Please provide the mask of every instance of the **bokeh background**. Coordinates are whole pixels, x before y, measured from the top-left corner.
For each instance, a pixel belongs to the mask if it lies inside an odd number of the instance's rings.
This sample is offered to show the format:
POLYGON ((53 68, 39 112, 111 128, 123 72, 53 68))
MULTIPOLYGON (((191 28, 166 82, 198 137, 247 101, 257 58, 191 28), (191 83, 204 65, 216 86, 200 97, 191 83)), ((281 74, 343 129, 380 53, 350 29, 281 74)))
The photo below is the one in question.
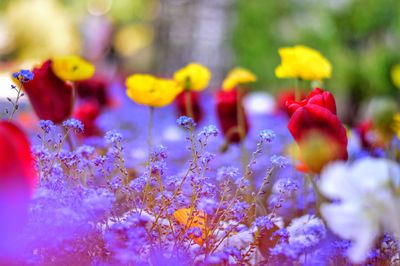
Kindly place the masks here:
POLYGON ((391 80, 391 70, 395 64, 400 63, 400 0, 282 0, 271 1, 261 0, 0 0, 0 74, 4 76, 21 67, 28 67, 49 57, 62 54, 79 54, 95 63, 98 69, 111 77, 122 76, 136 72, 148 72, 163 76, 169 76, 177 69, 191 61, 197 61, 211 68, 213 72, 212 89, 217 89, 227 71, 233 66, 241 66, 253 70, 260 80, 254 85, 254 89, 267 91, 274 94, 283 88, 294 87, 294 81, 276 79, 273 71, 280 61, 277 51, 279 47, 300 44, 307 45, 320 51, 333 63, 333 77, 325 82, 324 87, 334 92, 342 103, 341 116, 348 123, 353 123, 355 113, 361 111, 363 105, 370 100, 385 97, 392 100, 397 100, 398 90, 391 80))

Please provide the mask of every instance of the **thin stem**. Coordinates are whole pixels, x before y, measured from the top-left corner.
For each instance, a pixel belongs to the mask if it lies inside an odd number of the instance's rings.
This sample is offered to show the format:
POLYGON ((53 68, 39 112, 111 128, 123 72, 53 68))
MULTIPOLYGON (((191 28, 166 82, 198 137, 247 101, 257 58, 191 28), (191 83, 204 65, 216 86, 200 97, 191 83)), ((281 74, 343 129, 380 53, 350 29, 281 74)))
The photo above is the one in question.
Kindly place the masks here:
POLYGON ((300 83, 300 78, 296 78, 295 81, 295 101, 300 101, 301 99, 300 83))
POLYGON ((243 171, 245 171, 247 164, 248 158, 247 151, 244 144, 245 134, 246 129, 245 128, 245 118, 243 109, 242 104, 242 91, 240 87, 238 87, 237 90, 237 98, 236 109, 237 115, 238 131, 240 139, 241 145, 241 151, 243 171))
POLYGON ((19 107, 18 102, 21 96, 22 87, 22 83, 20 80, 20 85, 18 86, 17 95, 15 103, 13 103, 13 109, 9 118, 9 121, 12 121, 13 117, 15 113, 19 107))
POLYGON ((319 208, 320 208, 321 203, 330 201, 320 192, 320 191, 312 175, 308 174, 306 174, 307 177, 309 182, 310 182, 314 191, 316 195, 316 207, 315 205, 316 210, 315 211, 318 216, 320 216, 319 208))
POLYGON ((67 134, 67 132, 65 128, 63 128, 64 134, 66 134, 66 140, 68 144, 69 148, 71 152, 74 150, 74 145, 73 143, 71 134, 67 134))
POLYGON ((185 107, 186 115, 194 119, 194 115, 191 96, 190 90, 186 89, 184 93, 185 99, 185 107))
POLYGON ((150 107, 149 119, 148 124, 148 141, 149 155, 150 155, 152 148, 153 143, 152 136, 153 127, 154 111, 154 107, 150 107))

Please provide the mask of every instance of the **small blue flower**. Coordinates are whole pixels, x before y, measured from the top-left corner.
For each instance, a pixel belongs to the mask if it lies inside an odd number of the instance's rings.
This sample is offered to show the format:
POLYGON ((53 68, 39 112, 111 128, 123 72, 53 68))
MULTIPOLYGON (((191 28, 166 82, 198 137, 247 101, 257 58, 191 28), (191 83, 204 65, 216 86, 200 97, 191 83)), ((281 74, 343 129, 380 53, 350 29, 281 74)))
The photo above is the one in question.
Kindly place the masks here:
POLYGON ((81 121, 80 121, 76 119, 72 118, 63 122, 62 126, 68 130, 73 130, 77 133, 83 133, 84 129, 84 126, 81 121))
POLYGON ((206 214, 210 215, 214 215, 215 212, 218 206, 217 202, 214 199, 210 198, 201 198, 197 205, 198 209, 203 210, 206 214))
POLYGON ((205 165, 206 165, 216 157, 216 154, 208 152, 205 152, 202 157, 201 160, 202 164, 205 165))
POLYGON ((122 141, 122 135, 115 130, 111 130, 106 132, 104 137, 107 143, 117 143, 122 141))
POLYGON ((27 70, 21 70, 18 72, 13 73, 13 77, 19 80, 19 81, 23 83, 27 82, 34 79, 34 75, 31 71, 27 70))
POLYGON ((280 168, 284 168, 288 166, 289 165, 289 161, 286 157, 282 156, 272 155, 270 159, 270 161, 272 165, 280 168))
POLYGON ((39 123, 40 128, 47 134, 53 129, 54 129, 55 126, 53 122, 49 120, 40 120, 39 123))
POLYGON ((162 160, 167 158, 167 149, 166 147, 162 145, 158 145, 153 148, 151 152, 151 157, 155 160, 162 160))
POLYGON ((192 128, 196 126, 196 124, 192 118, 186 116, 182 116, 177 119, 177 121, 178 125, 182 127, 187 130, 192 128))
POLYGON ((270 143, 275 139, 276 135, 274 131, 270 130, 261 130, 259 134, 259 139, 261 142, 270 143))
POLYGON ((231 180, 235 180, 236 178, 239 174, 239 169, 236 167, 229 166, 227 167, 222 167, 218 169, 216 180, 220 182, 227 179, 231 180))
POLYGON ((274 227, 274 225, 270 218, 267 216, 259 216, 261 217, 257 217, 253 223, 253 227, 254 226, 261 228, 264 228, 268 230, 274 227))
POLYGON ((198 135, 200 137, 204 136, 205 137, 207 138, 211 136, 218 136, 219 132, 219 131, 215 125, 208 125, 203 128, 198 135))

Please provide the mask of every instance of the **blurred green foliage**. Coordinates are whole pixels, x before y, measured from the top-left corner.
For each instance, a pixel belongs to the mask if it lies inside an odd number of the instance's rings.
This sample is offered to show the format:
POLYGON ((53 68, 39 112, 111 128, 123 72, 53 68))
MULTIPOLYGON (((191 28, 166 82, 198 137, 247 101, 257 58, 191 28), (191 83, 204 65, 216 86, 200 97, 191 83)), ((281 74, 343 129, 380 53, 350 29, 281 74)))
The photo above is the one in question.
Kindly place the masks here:
POLYGON ((330 60, 333 66, 333 77, 325 82, 325 87, 338 93, 346 95, 355 104, 376 95, 383 95, 394 96, 398 92, 390 80, 390 70, 393 64, 400 62, 400 0, 282 0, 278 1, 258 0, 237 0, 236 13, 236 19, 234 27, 233 42, 236 64, 253 70, 259 77, 259 88, 275 92, 280 88, 294 86, 294 80, 279 80, 274 75, 274 69, 280 62, 278 52, 278 47, 303 44, 319 50, 322 54, 330 60))

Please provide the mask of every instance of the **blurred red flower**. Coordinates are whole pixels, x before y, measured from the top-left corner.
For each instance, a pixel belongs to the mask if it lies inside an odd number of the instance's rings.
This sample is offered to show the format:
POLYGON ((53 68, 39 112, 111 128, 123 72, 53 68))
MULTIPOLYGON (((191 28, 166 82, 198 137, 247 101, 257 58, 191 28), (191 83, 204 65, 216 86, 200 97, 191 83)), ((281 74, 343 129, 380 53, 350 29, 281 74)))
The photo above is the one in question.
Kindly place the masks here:
POLYGON ((184 94, 189 93, 190 97, 193 115, 195 117, 192 117, 195 122, 198 123, 202 120, 203 116, 203 111, 200 102, 200 93, 196 91, 182 91, 176 98, 176 104, 177 112, 179 116, 186 116, 190 117, 186 109, 186 95, 184 94))
MULTIPOLYGON (((229 91, 225 91, 221 90, 217 92, 216 99, 217 114, 223 134, 228 141, 232 143, 237 143, 241 141, 241 138, 239 133, 238 114, 237 110, 238 98, 238 93, 236 89, 229 91)), ((240 102, 240 112, 242 112, 244 120, 244 135, 246 135, 249 129, 249 125, 248 121, 242 102, 240 102)))
POLYGON ((26 195, 30 195, 33 191, 37 182, 37 176, 31 151, 30 143, 24 132, 12 123, 4 121, 0 121, 0 194, 9 193, 23 193, 26 195))
POLYGON ((95 100, 90 100, 92 101, 88 101, 84 102, 78 106, 74 112, 73 117, 74 117, 82 122, 84 126, 84 130, 83 134, 79 134, 85 137, 96 136, 101 134, 100 130, 95 123, 97 119, 101 112, 100 107, 97 101, 95 100))
MULTIPOLYGON (((289 101, 290 102, 294 102, 295 100, 295 89, 284 89, 280 91, 279 91, 277 95, 276 96, 276 108, 275 106, 276 111, 284 112, 288 112, 287 111, 286 103, 289 101)), ((303 100, 306 98, 306 94, 303 92, 301 92, 301 100, 303 100)))
MULTIPOLYGON (((6 250, 11 251, 13 248, 18 247, 18 236, 21 232, 27 220, 28 209, 29 205, 29 200, 37 183, 37 174, 35 169, 34 162, 29 141, 24 132, 12 123, 4 121, 0 121, 0 218, 0 234, 2 239, 0 245, 0 250, 6 250)), ((0 264, 9 265, 0 257, 0 264)))
POLYGON ((320 172, 323 166, 331 161, 338 160, 347 160, 348 155, 347 150, 347 138, 346 131, 340 120, 336 115, 336 105, 333 95, 320 89, 316 89, 308 95, 307 99, 300 102, 291 101, 287 103, 288 112, 291 116, 288 124, 288 128, 293 137, 300 147, 301 159, 308 167, 312 172, 320 172))
POLYGON ((100 107, 105 107, 109 105, 110 101, 108 93, 108 85, 109 85, 106 79, 102 77, 96 76, 87 80, 81 81, 75 83, 75 86, 77 90, 77 95, 81 98, 85 100, 96 100, 100 107))
POLYGON ((33 80, 27 82, 23 85, 25 91, 29 98, 34 110, 39 118, 43 120, 50 120, 57 124, 60 123, 71 116, 73 105, 73 95, 72 86, 57 77, 53 72, 51 67, 52 61, 48 60, 43 63, 41 67, 33 69, 34 76, 33 80))

